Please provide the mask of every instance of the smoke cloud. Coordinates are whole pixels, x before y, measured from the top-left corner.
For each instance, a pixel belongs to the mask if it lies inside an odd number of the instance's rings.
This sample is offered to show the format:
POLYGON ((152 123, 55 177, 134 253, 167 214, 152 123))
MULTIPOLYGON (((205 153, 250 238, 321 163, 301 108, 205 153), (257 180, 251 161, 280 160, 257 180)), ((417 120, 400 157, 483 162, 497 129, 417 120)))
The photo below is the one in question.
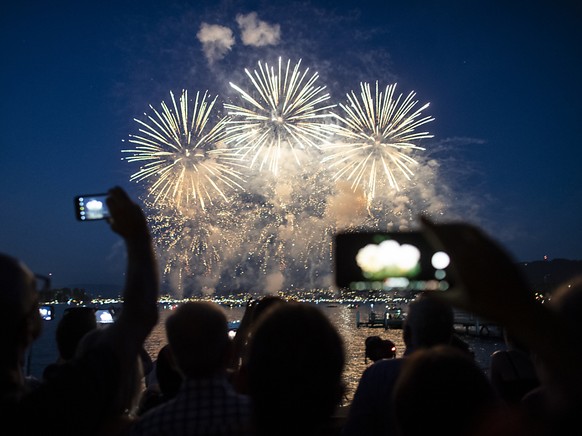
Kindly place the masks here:
POLYGON ((211 64, 219 60, 223 59, 236 43, 231 29, 227 27, 213 24, 202 23, 199 31, 197 35, 198 40, 201 42, 204 53, 207 59, 211 64))
POLYGON ((241 36, 243 44, 257 47, 261 47, 269 45, 277 45, 280 40, 280 25, 276 24, 272 25, 264 21, 259 20, 256 12, 253 12, 246 15, 241 14, 237 15, 236 19, 241 31, 241 36))
POLYGON ((265 280, 265 284, 264 288, 267 293, 271 293, 276 292, 282 290, 284 284, 285 278, 281 272, 274 272, 266 276, 265 280))

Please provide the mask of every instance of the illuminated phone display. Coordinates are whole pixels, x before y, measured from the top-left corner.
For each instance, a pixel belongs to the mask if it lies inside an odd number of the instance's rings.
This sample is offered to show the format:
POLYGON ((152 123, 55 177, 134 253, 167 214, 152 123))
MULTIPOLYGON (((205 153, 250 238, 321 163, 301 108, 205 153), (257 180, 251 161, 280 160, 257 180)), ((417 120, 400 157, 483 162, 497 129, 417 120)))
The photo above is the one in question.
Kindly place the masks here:
POLYGON ((90 194, 86 195, 82 195, 75 197, 75 204, 76 218, 81 221, 85 221, 100 220, 108 218, 110 215, 106 201, 108 194, 90 194))
POLYGON ((334 246, 335 278, 337 287, 355 290, 368 290, 372 289, 385 290, 446 290, 452 285, 449 271, 450 261, 448 254, 433 249, 421 232, 410 231, 408 232, 366 232, 340 233, 334 236, 334 246))

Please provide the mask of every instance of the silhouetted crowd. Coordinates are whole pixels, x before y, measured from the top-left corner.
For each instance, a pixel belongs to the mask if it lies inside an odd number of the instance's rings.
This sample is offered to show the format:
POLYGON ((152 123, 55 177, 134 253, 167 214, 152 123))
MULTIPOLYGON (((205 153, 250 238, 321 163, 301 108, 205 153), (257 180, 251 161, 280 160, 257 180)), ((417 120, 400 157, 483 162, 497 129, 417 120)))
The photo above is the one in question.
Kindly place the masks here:
POLYGON ((122 308, 114 323, 98 328, 93 309, 77 307, 66 310, 55 331, 60 359, 46 368, 40 381, 27 378, 23 369, 26 352, 42 330, 35 276, 22 261, 0 253, 0 331, 2 346, 0 381, 3 434, 26 435, 328 435, 532 435, 581 434, 576 415, 582 403, 582 279, 557 289, 548 305, 537 301, 508 253, 479 229, 466 223, 436 224, 422 217, 422 228, 433 244, 448 252, 459 284, 449 291, 421 293, 408 305, 402 332, 406 351, 398 358, 393 343, 374 336, 365 341, 366 358, 371 361, 363 373, 350 406, 339 407, 346 391, 342 378, 345 362, 344 344, 338 330, 317 307, 270 296, 249 302, 234 339, 229 337, 227 320, 222 308, 211 302, 183 302, 164 322, 168 341, 153 361, 144 350, 144 342, 158 322, 159 272, 143 210, 119 187, 109 190, 110 228, 124 239, 127 252, 127 267, 122 308), (488 376, 477 364, 472 353, 454 333, 453 307, 490 320, 503 327, 507 347, 492 354, 488 376))

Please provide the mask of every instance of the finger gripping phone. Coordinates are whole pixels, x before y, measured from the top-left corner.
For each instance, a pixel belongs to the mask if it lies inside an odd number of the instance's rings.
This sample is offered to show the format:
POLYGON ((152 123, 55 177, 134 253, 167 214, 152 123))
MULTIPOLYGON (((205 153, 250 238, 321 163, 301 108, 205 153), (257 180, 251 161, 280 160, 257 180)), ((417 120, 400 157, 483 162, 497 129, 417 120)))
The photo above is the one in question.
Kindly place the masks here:
POLYGON ((435 250, 420 231, 385 232, 366 231, 337 233, 334 237, 334 268, 336 285, 340 288, 355 290, 413 290, 417 291, 438 290, 445 290, 452 286, 451 275, 449 271, 450 259, 445 252, 435 250))
POLYGON ((106 201, 108 194, 104 193, 102 194, 89 194, 76 196, 74 200, 75 206, 75 212, 77 220, 82 221, 87 221, 102 220, 110 217, 109 209, 108 209, 106 201))

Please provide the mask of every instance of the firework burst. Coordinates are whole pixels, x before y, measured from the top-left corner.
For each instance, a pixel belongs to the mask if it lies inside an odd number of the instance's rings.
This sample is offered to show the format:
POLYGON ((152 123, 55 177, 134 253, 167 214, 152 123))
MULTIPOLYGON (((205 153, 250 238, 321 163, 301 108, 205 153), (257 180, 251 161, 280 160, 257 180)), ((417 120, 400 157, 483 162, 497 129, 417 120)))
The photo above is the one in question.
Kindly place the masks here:
POLYGON ((164 280, 177 295, 185 296, 202 291, 268 290, 314 288, 332 285, 332 237, 340 229, 407 229, 419 210, 440 211, 436 179, 438 167, 418 165, 411 183, 412 168, 417 162, 412 153, 423 149, 418 142, 433 135, 418 128, 434 119, 421 114, 429 105, 419 106, 414 94, 395 96, 395 84, 382 89, 361 83, 361 94, 351 91, 335 113, 323 86, 318 85, 318 75, 301 68, 301 61, 295 65, 280 60, 274 67, 259 62, 257 71, 245 72, 252 85, 246 91, 231 83, 240 98, 239 104, 225 104, 226 116, 214 122, 211 113, 218 99, 197 93, 193 101, 184 90, 179 100, 171 93, 171 100, 138 121, 140 132, 129 137, 133 147, 124 150, 124 160, 142 165, 131 177, 131 181, 144 182, 146 195, 144 201, 163 270, 164 280), (254 166, 270 172, 247 171, 254 166))
POLYGON ((133 119, 140 125, 139 134, 131 135, 129 141, 137 146, 133 149, 125 149, 121 151, 132 155, 122 158, 129 162, 138 162, 142 165, 131 177, 132 182, 149 181, 148 190, 155 203, 159 201, 172 202, 175 207, 185 207, 198 204, 203 210, 218 197, 227 200, 227 191, 234 189, 242 189, 243 178, 236 168, 241 166, 239 156, 219 146, 225 135, 225 127, 228 121, 226 116, 211 127, 210 116, 217 97, 211 100, 206 91, 202 97, 198 92, 192 106, 189 105, 188 92, 183 90, 178 103, 171 91, 171 107, 162 101, 160 112, 150 105, 153 115, 146 115, 149 122, 133 119))
POLYGON ((434 137, 427 132, 416 132, 417 128, 433 120, 430 116, 421 117, 422 111, 428 107, 428 103, 416 110, 417 101, 413 99, 417 95, 413 92, 403 99, 401 94, 395 99, 396 84, 388 85, 382 93, 379 89, 377 81, 374 96, 369 83, 361 83, 360 99, 353 91, 347 94, 348 104, 339 103, 344 115, 335 115, 339 121, 336 141, 329 143, 325 148, 329 155, 323 158, 322 162, 327 164, 334 173, 334 180, 345 179, 350 180, 353 191, 361 187, 364 191, 369 205, 377 195, 377 189, 383 189, 388 185, 395 190, 399 190, 398 176, 410 180, 413 173, 410 167, 418 162, 410 155, 412 150, 425 150, 415 143, 420 140, 434 137))
POLYGON ((279 57, 278 67, 271 67, 267 64, 258 63, 258 70, 251 72, 245 69, 246 74, 254 87, 254 92, 248 92, 230 82, 231 87, 239 93, 243 100, 243 105, 224 104, 231 119, 227 126, 227 143, 239 149, 239 153, 249 159, 251 167, 258 164, 260 169, 267 167, 272 173, 277 174, 283 150, 290 150, 299 166, 302 152, 313 148, 318 149, 335 131, 335 125, 331 123, 333 116, 329 110, 336 106, 324 104, 330 98, 324 87, 316 85, 319 75, 315 73, 308 77, 309 69, 300 71, 301 60, 292 67, 289 59, 284 67, 279 57))
POLYGON ((175 208, 172 201, 167 202, 162 200, 155 202, 151 199, 146 198, 144 202, 148 210, 148 220, 157 248, 163 275, 171 284, 173 288, 183 294, 194 285, 199 289, 209 283, 215 284, 221 271, 221 263, 226 258, 232 257, 237 251, 244 239, 244 234, 236 225, 236 211, 228 208, 213 208, 211 213, 200 213, 199 209, 175 208))

